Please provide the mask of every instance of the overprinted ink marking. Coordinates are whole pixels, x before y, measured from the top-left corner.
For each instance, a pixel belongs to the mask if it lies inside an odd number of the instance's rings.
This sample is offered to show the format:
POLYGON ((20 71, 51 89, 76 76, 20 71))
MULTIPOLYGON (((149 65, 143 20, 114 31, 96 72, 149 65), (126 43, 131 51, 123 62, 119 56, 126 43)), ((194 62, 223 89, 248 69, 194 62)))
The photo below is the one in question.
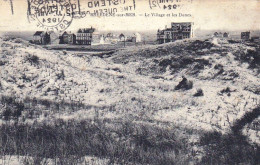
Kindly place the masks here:
POLYGON ((70 25, 72 23, 73 17, 73 8, 75 8, 75 4, 71 4, 70 0, 28 0, 28 9, 29 21, 33 23, 33 21, 37 23, 36 27, 40 27, 48 31, 63 31, 67 29, 70 25))

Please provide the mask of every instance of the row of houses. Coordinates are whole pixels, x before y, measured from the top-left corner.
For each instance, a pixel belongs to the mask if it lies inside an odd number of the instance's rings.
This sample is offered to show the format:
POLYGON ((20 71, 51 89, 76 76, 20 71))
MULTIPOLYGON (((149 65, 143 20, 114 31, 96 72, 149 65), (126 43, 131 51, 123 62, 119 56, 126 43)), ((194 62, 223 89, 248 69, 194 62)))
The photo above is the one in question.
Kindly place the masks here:
MULTIPOLYGON (((79 29, 76 33, 76 34, 69 32, 66 31, 62 33, 58 38, 59 42, 57 43, 62 44, 81 45, 91 45, 92 43, 96 43, 103 44, 108 43, 106 44, 121 42, 141 42, 141 35, 138 33, 136 33, 132 36, 127 36, 122 33, 120 35, 116 35, 112 33, 108 33, 107 35, 102 34, 101 36, 99 33, 95 33, 95 29, 91 27, 92 28, 85 28, 79 29)), ((41 31, 37 31, 33 36, 33 38, 32 43, 44 45, 52 43, 51 42, 51 38, 53 38, 50 33, 41 31)))
MULTIPOLYGON (((59 40, 59 44, 86 45, 91 45, 92 43, 105 44, 113 44, 119 42, 141 42, 142 38, 140 34, 136 33, 131 36, 127 36, 122 33, 120 35, 116 35, 112 33, 107 33, 105 36, 104 34, 100 35, 99 33, 95 33, 95 29, 91 27, 92 28, 87 28, 79 29, 76 34, 69 32, 63 32, 58 38, 59 40)), ((157 43, 161 44, 189 38, 193 38, 193 31, 192 27, 193 23, 189 22, 172 22, 170 28, 165 27, 165 29, 157 31, 157 43)), ((37 31, 33 36, 33 43, 38 44, 45 45, 51 43, 51 34, 47 32, 37 31)), ((241 32, 241 40, 250 40, 256 42, 260 42, 258 37, 251 37, 249 31, 245 32, 241 32)), ((215 32, 213 37, 229 38, 229 32, 215 32)))
MULTIPOLYGON (((251 39, 250 34, 250 32, 248 31, 244 32, 241 32, 241 39, 244 40, 250 40, 251 39)), ((220 32, 215 32, 214 35, 214 37, 218 37, 229 38, 229 33, 225 32, 224 33, 220 32)), ((251 38, 255 38, 257 37, 253 37, 251 38)))
POLYGON ((220 32, 215 32, 214 35, 214 37, 219 37, 228 38, 229 37, 229 33, 225 32, 224 33, 220 32))
MULTIPOLYGON (((247 32, 241 32, 240 39, 245 41, 249 41, 249 40, 253 42, 260 42, 260 38, 257 36, 252 36, 251 38, 251 34, 250 31, 245 31, 247 32)), ((218 37, 229 38, 229 33, 225 32, 224 33, 220 32, 215 32, 214 35, 214 37, 218 37)))
MULTIPOLYGON (((87 45, 91 45, 93 33, 95 30, 93 27, 89 28, 79 29, 76 34, 64 31, 62 35, 58 37, 59 41, 59 44, 70 44, 87 45)), ((42 31, 36 31, 33 37, 32 43, 43 45, 46 45, 51 43, 51 33, 42 31)))
POLYGON ((101 41, 104 41, 104 43, 110 43, 125 42, 141 42, 142 40, 141 34, 139 33, 134 33, 133 35, 129 36, 126 35, 122 33, 120 35, 112 34, 114 33, 109 33, 106 35, 101 35, 101 41))
POLYGON ((189 38, 193 37, 193 31, 192 27, 193 23, 191 22, 172 22, 170 28, 165 27, 165 29, 161 30, 158 29, 157 34, 157 41, 159 44, 171 42, 178 40, 186 39, 189 38))

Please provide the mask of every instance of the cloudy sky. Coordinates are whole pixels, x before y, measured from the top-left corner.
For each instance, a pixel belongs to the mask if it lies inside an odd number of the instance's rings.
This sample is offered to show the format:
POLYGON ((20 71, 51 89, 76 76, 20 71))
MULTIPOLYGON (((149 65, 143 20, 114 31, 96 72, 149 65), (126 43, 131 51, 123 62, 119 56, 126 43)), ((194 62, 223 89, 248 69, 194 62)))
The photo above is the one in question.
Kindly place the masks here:
MULTIPOLYGON (((195 29, 208 30, 260 30, 260 0, 186 0, 188 1, 192 1, 192 3, 181 0, 183 4, 182 9, 170 10, 166 10, 161 6, 150 9, 149 3, 155 0, 135 0, 136 10, 135 9, 136 17, 87 17, 80 19, 73 19, 72 23, 67 30, 74 30, 80 27, 88 27, 92 26, 100 30, 137 30, 137 31, 162 29, 167 25, 169 26, 171 22, 184 22, 189 21, 194 22, 195 29), (151 16, 152 13, 167 14, 177 14, 177 16, 163 17, 151 16), (186 14, 186 17, 180 17, 180 14, 186 14), (150 17, 145 17, 145 14, 150 14, 150 17)), ((0 0, 0 10, 1 14, 0 21, 0 31, 13 31, 20 30, 18 31, 35 30, 43 30, 36 26, 37 22, 29 22, 27 16, 27 11, 28 5, 27 0, 12 0, 13 4, 13 13, 12 15, 10 0, 0 0)), ((120 6, 109 6, 89 9, 89 2, 94 0, 80 0, 81 10, 91 10, 113 8, 120 8, 120 6)), ((133 0, 125 0, 131 5, 133 5, 133 0)), ((74 2, 79 0, 70 0, 74 2)))

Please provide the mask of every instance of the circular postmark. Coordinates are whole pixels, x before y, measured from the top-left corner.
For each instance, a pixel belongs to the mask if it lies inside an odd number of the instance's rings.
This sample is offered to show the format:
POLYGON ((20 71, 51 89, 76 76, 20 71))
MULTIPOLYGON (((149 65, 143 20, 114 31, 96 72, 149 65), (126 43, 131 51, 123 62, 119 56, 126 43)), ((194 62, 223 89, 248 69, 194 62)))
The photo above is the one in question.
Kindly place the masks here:
POLYGON ((72 23, 73 17, 73 9, 71 4, 69 0, 30 0, 28 3, 28 17, 30 22, 36 22, 37 24, 36 26, 44 29, 48 31, 63 31, 67 29, 70 25, 72 23))

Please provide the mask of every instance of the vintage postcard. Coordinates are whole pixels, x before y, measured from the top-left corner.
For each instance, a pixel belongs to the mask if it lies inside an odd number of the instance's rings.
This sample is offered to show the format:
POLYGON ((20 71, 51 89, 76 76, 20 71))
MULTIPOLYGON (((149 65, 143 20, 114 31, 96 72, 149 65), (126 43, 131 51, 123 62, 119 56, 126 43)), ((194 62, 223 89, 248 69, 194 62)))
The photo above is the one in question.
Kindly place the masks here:
POLYGON ((149 165, 260 165, 260 0, 254 0, 52 0, 0 0, 0 165, 7 165, 149 165))

